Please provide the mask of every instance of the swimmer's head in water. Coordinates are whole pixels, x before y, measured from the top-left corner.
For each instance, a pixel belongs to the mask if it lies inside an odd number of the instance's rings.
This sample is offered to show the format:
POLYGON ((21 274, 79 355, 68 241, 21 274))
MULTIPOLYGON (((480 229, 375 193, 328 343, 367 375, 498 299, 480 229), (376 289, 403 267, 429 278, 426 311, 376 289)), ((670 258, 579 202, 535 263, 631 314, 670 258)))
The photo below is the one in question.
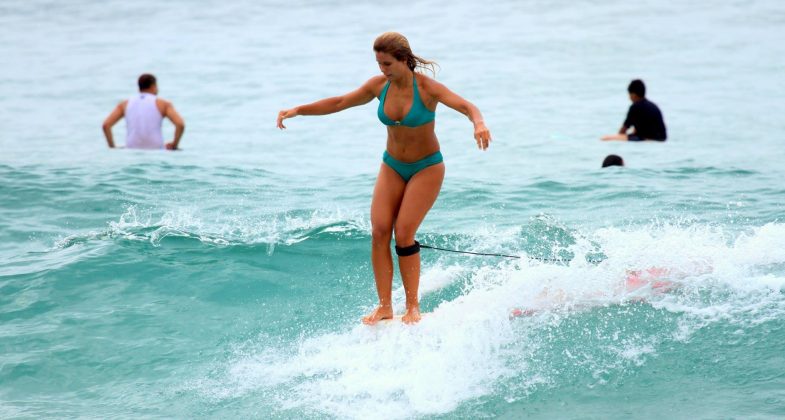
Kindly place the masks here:
POLYGON ((155 91, 154 94, 157 94, 157 81, 154 75, 150 74, 142 74, 138 80, 138 86, 140 91, 155 91))
POLYGON ((628 92, 634 101, 633 95, 637 96, 638 99, 644 99, 646 91, 645 85, 642 80, 638 79, 634 79, 636 80, 631 81, 628 87, 628 92))
POLYGON ((623 160, 620 156, 613 154, 606 156, 602 164, 603 168, 611 166, 624 166, 624 164, 623 160))
POLYGON ((431 71, 435 75, 435 67, 438 65, 433 61, 424 59, 414 54, 406 37, 399 33, 395 32, 385 32, 376 38, 372 47, 376 53, 385 53, 390 55, 397 60, 405 63, 408 68, 412 71, 419 67, 431 71))

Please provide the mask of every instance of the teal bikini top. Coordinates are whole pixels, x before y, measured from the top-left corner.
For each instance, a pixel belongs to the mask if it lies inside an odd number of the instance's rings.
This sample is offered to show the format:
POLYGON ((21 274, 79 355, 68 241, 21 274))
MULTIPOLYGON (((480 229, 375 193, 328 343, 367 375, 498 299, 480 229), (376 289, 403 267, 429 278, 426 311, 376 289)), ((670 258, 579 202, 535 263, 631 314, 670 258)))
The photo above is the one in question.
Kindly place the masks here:
POLYGON ((417 87, 416 76, 413 76, 413 101, 410 109, 407 115, 400 121, 395 121, 389 118, 384 112, 384 106, 388 89, 390 85, 389 80, 381 92, 379 99, 380 103, 377 112, 379 120, 384 124, 390 126, 396 126, 417 127, 431 122, 435 120, 435 112, 428 109, 421 100, 417 87))

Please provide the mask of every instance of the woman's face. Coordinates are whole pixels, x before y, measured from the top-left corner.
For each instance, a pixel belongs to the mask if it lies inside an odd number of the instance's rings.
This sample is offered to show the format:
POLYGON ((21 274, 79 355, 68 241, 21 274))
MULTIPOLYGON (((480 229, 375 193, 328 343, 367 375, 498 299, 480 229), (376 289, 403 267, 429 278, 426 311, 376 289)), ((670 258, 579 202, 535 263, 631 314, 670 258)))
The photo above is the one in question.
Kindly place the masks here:
POLYGON ((397 60, 390 54, 382 52, 376 52, 376 59, 379 66, 380 70, 389 80, 396 79, 410 72, 404 61, 397 60))

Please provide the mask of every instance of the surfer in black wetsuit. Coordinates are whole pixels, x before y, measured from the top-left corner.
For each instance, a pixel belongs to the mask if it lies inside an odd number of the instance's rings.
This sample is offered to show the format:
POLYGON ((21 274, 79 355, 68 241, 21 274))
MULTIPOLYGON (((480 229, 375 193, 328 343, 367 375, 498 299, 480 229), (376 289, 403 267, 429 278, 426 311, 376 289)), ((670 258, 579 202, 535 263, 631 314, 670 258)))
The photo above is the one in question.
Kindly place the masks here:
POLYGON ((626 118, 622 126, 617 134, 603 136, 601 140, 639 141, 646 140, 665 141, 667 137, 666 129, 661 112, 657 105, 645 98, 645 86, 642 80, 637 79, 632 81, 628 87, 629 96, 633 103, 630 107, 626 118), (633 133, 628 133, 629 128, 634 128, 633 133))

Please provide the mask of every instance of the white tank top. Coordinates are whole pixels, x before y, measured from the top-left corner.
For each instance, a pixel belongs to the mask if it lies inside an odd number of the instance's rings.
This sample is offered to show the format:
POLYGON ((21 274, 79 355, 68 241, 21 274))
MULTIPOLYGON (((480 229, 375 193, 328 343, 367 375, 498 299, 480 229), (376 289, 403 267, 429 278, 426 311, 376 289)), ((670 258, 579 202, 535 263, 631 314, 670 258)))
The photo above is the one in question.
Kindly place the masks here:
POLYGON ((151 149, 162 149, 164 146, 162 130, 162 124, 163 118, 156 104, 156 96, 149 93, 139 93, 128 100, 125 111, 126 126, 127 130, 126 141, 126 148, 151 149))

